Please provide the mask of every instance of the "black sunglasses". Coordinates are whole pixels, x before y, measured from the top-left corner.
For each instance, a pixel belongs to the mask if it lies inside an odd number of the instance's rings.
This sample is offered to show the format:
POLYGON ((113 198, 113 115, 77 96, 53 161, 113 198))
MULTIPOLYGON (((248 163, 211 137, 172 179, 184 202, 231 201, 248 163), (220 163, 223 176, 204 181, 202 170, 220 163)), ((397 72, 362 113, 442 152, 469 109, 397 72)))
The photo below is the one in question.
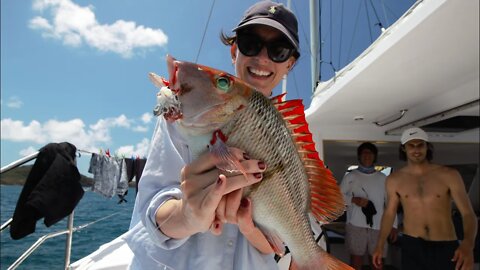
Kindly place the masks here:
POLYGON ((238 48, 243 55, 251 57, 258 55, 264 46, 267 48, 267 53, 269 58, 273 61, 277 63, 281 63, 286 61, 295 52, 295 48, 291 44, 289 41, 284 38, 272 41, 264 41, 258 36, 254 34, 248 33, 237 33, 237 40, 236 40, 238 48))

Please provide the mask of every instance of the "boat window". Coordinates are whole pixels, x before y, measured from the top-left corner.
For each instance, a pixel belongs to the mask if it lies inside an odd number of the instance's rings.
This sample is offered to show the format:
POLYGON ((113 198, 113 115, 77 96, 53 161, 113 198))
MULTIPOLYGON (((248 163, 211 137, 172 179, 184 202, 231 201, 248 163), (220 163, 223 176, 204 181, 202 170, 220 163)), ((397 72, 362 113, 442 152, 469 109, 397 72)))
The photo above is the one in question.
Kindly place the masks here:
POLYGON ((480 116, 474 116, 460 115, 426 125, 420 127, 427 132, 437 132, 454 133, 461 132, 472 129, 480 127, 480 116))

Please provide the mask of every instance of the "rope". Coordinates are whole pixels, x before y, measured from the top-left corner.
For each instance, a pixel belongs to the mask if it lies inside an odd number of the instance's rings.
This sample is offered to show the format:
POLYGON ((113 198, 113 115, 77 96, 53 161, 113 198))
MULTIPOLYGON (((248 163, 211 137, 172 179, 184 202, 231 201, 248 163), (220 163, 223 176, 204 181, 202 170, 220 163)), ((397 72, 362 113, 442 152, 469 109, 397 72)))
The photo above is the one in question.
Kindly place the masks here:
POLYGON ((209 14, 206 25, 204 29, 204 31, 202 37, 200 46, 195 59, 195 63, 197 63, 201 50, 203 46, 204 41, 206 34, 206 32, 208 28, 209 23, 212 13, 215 3, 216 0, 213 0, 212 3, 209 14))

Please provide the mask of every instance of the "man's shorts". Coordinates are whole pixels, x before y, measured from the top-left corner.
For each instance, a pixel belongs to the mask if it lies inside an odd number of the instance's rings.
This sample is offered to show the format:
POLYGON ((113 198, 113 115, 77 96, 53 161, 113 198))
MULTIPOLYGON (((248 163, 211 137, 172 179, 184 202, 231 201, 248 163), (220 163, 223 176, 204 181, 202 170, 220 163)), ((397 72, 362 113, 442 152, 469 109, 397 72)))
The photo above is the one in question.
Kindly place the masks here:
POLYGON ((459 244, 458 240, 448 241, 428 241, 420 238, 409 236, 404 234, 401 239, 402 263, 402 269, 415 270, 428 270, 432 269, 439 270, 455 269, 455 262, 450 261, 454 255, 455 250, 458 248, 459 244))
MULTIPOLYGON (((376 245, 380 232, 381 231, 368 228, 358 227, 351 224, 347 223, 346 228, 345 242, 347 249, 351 255, 363 256, 368 251, 368 255, 372 255, 375 250, 376 245)), ((386 257, 388 245, 387 244, 384 246, 383 257, 386 257)))

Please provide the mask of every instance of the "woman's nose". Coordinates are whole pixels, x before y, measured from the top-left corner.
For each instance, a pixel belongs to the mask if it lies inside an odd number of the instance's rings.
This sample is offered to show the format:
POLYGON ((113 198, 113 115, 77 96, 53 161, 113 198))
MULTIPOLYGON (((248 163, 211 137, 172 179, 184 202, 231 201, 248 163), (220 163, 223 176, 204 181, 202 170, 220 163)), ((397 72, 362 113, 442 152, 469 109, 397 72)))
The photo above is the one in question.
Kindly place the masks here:
POLYGON ((268 53, 267 48, 265 45, 261 50, 257 56, 257 57, 263 61, 270 61, 269 56, 268 58, 268 53))

